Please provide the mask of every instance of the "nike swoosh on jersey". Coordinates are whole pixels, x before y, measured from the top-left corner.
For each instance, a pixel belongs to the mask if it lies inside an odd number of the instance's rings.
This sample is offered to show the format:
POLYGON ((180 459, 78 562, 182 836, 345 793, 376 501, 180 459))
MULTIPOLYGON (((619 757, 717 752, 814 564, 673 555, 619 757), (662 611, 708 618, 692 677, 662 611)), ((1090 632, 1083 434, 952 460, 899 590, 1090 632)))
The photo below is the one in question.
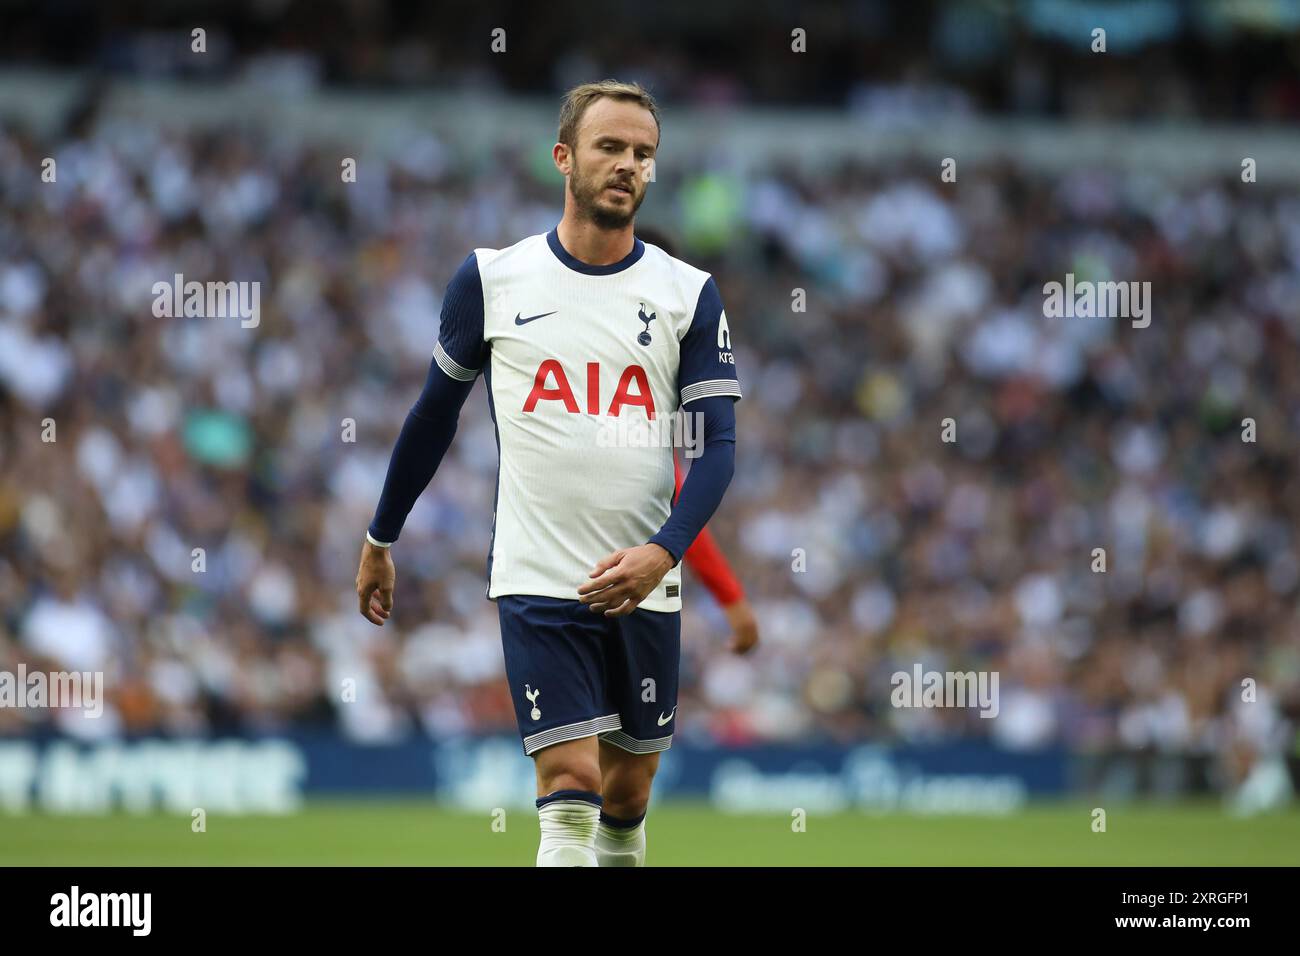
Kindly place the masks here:
POLYGON ((673 710, 666 718, 661 713, 657 719, 658 726, 663 726, 670 722, 675 714, 676 706, 673 710))
POLYGON ((515 324, 520 326, 541 318, 557 313, 554 311, 524 318, 521 318, 521 313, 517 313, 515 320, 515 324))

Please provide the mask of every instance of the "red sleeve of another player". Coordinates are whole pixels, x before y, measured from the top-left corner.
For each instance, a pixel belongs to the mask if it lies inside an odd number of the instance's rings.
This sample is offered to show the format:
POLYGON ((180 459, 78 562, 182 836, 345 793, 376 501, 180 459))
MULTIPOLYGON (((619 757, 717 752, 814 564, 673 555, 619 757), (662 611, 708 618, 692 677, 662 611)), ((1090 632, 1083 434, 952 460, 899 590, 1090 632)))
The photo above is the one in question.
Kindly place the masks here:
MULTIPOLYGON (((743 590, 706 525, 685 553, 684 560, 701 580, 720 605, 727 606, 743 598, 743 590)), ((675 483, 674 501, 681 489, 683 474, 679 464, 674 459, 675 483)))

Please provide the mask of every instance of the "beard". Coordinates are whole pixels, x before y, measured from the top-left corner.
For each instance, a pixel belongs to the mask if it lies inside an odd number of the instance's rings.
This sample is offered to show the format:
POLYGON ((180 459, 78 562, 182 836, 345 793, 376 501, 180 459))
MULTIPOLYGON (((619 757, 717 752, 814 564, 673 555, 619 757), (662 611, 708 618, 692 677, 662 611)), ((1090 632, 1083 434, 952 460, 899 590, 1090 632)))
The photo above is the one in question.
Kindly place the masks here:
MULTIPOLYGON (((575 155, 573 159, 573 170, 570 180, 570 187, 579 217, 593 223, 597 228, 613 230, 625 228, 631 223, 645 196, 644 188, 639 194, 633 193, 630 197, 631 201, 626 207, 612 207, 602 201, 602 194, 611 184, 611 180, 604 176, 584 177, 575 155)), ((635 176, 627 181, 628 188, 635 190, 635 176)))

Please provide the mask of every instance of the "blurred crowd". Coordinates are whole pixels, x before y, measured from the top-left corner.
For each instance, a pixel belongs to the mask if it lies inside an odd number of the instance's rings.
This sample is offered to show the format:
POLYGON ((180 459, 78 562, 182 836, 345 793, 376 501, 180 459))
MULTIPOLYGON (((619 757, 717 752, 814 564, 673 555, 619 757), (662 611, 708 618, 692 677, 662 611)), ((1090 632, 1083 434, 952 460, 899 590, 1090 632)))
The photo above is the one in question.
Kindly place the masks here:
MULTIPOLYGON (((739 180, 697 158, 653 184, 641 215, 678 239, 678 254, 718 277, 742 376, 736 478, 712 526, 759 615, 762 645, 747 657, 726 652, 726 618, 686 572, 679 737, 705 742, 931 740, 978 734, 1019 749, 1060 742, 1086 752, 1118 747, 1225 755, 1292 750, 1300 703, 1300 451, 1300 200, 1293 191, 1228 179, 1173 185, 1136 170, 1086 170, 1051 179, 1010 165, 963 170, 960 184, 941 184, 928 163, 842 167, 818 176, 778 167, 739 180), (1122 317, 1044 318, 1043 283, 1079 279, 1152 282, 1154 307, 1146 329, 1122 317), (892 674, 924 670, 998 672, 1000 713, 891 707, 892 674)), ((59 712, 0 709, 0 733, 24 733, 49 722, 75 734, 234 732, 335 725, 356 740, 514 730, 494 605, 483 597, 497 454, 482 383, 475 385, 453 446, 396 545, 396 615, 380 630, 358 615, 352 578, 397 432, 428 371, 443 288, 470 248, 505 246, 559 222, 563 181, 520 154, 466 158, 451 143, 417 131, 393 159, 360 156, 357 182, 341 182, 337 148, 299 145, 251 130, 204 134, 93 120, 56 142, 0 126, 0 665, 106 672, 109 704, 98 722, 59 712), (261 282, 261 320, 155 317, 153 285, 188 279, 261 282), (57 157, 57 181, 40 180, 44 156, 57 157)))
POLYGON ((856 0, 773 3, 607 0, 595 7, 585 0, 522 4, 508 0, 420 3, 403 0, 197 0, 143 4, 125 0, 9 0, 0 39, 0 63, 16 67, 66 67, 114 76, 180 77, 224 82, 250 78, 298 90, 322 84, 375 89, 429 89, 557 96, 573 85, 606 75, 644 83, 664 102, 721 106, 816 106, 848 109, 860 118, 909 123, 969 113, 1063 118, 1293 122, 1300 118, 1300 76, 1295 67, 1295 37, 1300 15, 1296 0, 1244 4, 1210 0, 1046 0, 1022 3, 856 0), (204 30, 202 54, 192 49, 194 29, 204 30), (1105 30, 1104 49, 1094 31, 1105 30))

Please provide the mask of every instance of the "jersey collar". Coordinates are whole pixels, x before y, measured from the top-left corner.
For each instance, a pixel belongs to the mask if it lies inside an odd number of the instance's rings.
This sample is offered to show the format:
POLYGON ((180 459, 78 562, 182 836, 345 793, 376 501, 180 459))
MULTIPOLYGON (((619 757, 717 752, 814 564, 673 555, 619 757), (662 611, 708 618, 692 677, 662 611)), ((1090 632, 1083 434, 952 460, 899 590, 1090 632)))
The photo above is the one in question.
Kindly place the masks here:
POLYGON ((645 248, 644 243, 638 238, 634 238, 633 249, 620 261, 606 265, 593 265, 585 263, 571 255, 562 245, 558 237, 558 226, 546 234, 547 243, 557 259, 571 270, 587 275, 597 276, 615 274, 632 266, 643 256, 645 248))

